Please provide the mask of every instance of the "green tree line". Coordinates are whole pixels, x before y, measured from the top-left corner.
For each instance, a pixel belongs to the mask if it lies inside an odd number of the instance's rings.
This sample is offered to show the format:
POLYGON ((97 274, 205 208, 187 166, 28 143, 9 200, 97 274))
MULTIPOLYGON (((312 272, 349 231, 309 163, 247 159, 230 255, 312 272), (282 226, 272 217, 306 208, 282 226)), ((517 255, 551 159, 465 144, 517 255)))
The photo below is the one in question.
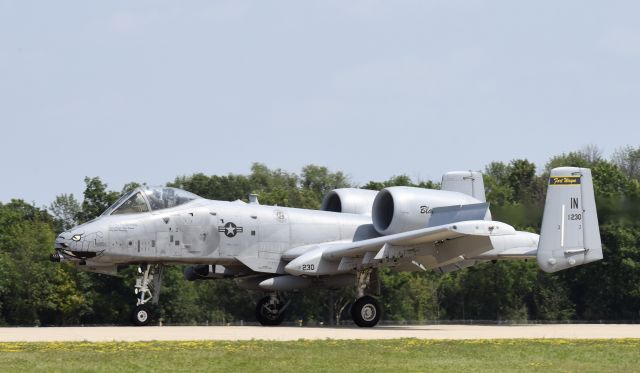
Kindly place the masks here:
MULTIPOLYGON (((539 174, 535 165, 525 159, 491 163, 484 169, 484 183, 494 219, 512 224, 518 229, 539 232, 549 169, 560 166, 578 166, 592 168, 604 254, 604 260, 554 274, 542 273, 534 261, 505 261, 489 262, 451 273, 417 272, 408 273, 382 269, 375 276, 374 286, 378 288, 384 308, 384 319, 399 322, 426 322, 440 320, 640 320, 640 148, 627 147, 617 150, 611 159, 604 159, 596 146, 589 146, 577 151, 552 157, 539 174)), ((123 193, 141 184, 131 182, 118 191, 111 190, 99 177, 86 177, 82 203, 72 194, 61 194, 46 208, 40 208, 20 200, 0 204, 0 325, 127 324, 135 301, 133 286, 136 268, 124 268, 118 277, 82 272, 67 264, 51 263, 49 259, 56 234, 98 216, 123 193)), ((184 189, 210 199, 227 200, 246 199, 249 193, 257 193, 262 204, 317 209, 325 193, 336 188, 354 186, 342 172, 333 172, 322 166, 308 165, 297 174, 255 163, 248 175, 206 175, 201 173, 178 177, 167 185, 184 189)), ((220 324, 254 320, 254 303, 262 294, 237 288, 232 280, 221 280, 188 282, 183 279, 183 266, 171 266, 165 272, 158 312, 165 323, 180 324, 208 323, 220 324)), ((289 321, 333 323, 348 314, 348 305, 354 298, 355 288, 349 287, 339 290, 310 290, 295 294, 287 315, 289 321)), ((372 181, 359 187, 378 190, 388 186, 398 185, 438 188, 439 184, 433 181, 415 181, 404 174, 384 181, 372 181)))

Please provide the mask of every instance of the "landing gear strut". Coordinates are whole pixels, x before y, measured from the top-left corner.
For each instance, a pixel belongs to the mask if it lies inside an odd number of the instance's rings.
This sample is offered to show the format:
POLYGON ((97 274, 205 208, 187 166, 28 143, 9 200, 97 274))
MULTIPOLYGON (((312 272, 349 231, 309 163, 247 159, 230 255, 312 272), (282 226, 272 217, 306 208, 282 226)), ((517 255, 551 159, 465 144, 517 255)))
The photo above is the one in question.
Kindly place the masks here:
POLYGON ((268 326, 273 326, 280 325, 284 318, 285 314, 284 312, 290 303, 290 300, 284 302, 284 300, 275 293, 273 293, 259 300, 256 306, 256 318, 260 323, 261 325, 268 326))
POLYGON ((358 297, 351 307, 351 316, 354 323, 360 327, 374 327, 379 321, 381 313, 381 308, 379 302, 374 298, 368 295, 365 295, 364 291, 368 286, 372 269, 366 269, 357 272, 356 276, 357 294, 358 297))
POLYGON ((144 326, 148 325, 152 318, 152 314, 151 309, 148 303, 157 304, 159 300, 160 291, 162 278, 163 266, 158 264, 152 265, 145 264, 140 266, 138 269, 139 274, 136 279, 135 292, 138 297, 137 304, 133 313, 133 323, 137 326, 144 326))

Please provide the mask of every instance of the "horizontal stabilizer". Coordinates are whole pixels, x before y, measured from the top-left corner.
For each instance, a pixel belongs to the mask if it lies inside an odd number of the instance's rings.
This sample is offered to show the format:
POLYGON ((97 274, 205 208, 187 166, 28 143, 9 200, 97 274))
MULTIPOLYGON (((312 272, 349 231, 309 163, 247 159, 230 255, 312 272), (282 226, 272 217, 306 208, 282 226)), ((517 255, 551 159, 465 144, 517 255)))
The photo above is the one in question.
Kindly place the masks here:
POLYGON ((431 210, 431 217, 429 221, 429 227, 438 226, 456 222, 474 220, 484 220, 490 205, 487 203, 478 203, 476 204, 452 206, 436 207, 431 210))

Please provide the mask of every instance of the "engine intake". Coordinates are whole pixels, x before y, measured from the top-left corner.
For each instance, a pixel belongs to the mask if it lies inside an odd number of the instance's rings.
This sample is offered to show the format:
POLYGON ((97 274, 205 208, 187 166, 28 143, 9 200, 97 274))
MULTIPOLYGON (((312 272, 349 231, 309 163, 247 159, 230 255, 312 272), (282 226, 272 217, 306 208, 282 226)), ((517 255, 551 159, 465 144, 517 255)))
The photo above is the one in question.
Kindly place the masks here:
POLYGON ((321 206, 321 210, 326 211, 366 215, 371 215, 373 202, 378 192, 372 190, 352 188, 343 188, 333 190, 327 194, 324 198, 321 206))

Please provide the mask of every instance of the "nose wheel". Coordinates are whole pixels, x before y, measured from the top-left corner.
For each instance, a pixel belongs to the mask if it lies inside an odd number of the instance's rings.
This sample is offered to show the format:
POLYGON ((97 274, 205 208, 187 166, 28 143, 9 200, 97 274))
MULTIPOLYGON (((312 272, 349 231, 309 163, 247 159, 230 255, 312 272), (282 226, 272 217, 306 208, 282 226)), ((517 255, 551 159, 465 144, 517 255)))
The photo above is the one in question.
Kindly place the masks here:
POLYGON ((148 325, 152 317, 150 308, 146 305, 140 305, 135 307, 133 315, 133 321, 136 326, 144 326, 148 325))

